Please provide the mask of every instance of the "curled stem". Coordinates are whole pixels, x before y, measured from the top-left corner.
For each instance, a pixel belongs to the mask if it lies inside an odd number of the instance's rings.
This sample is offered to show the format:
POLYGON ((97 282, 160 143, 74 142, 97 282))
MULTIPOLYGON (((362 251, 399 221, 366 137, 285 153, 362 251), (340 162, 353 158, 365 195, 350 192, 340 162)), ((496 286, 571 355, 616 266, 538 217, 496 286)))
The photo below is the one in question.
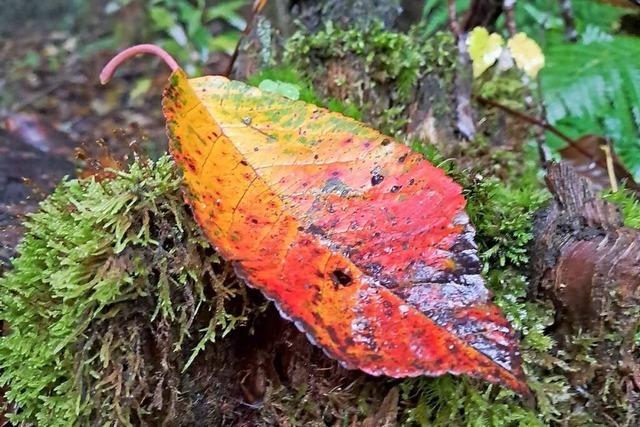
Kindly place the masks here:
POLYGON ((167 52, 158 46, 151 44, 140 44, 128 48, 119 53, 108 62, 102 70, 100 74, 100 81, 102 85, 108 83, 119 66, 128 59, 139 54, 148 53, 156 56, 162 59, 171 70, 172 72, 180 68, 175 59, 167 52))

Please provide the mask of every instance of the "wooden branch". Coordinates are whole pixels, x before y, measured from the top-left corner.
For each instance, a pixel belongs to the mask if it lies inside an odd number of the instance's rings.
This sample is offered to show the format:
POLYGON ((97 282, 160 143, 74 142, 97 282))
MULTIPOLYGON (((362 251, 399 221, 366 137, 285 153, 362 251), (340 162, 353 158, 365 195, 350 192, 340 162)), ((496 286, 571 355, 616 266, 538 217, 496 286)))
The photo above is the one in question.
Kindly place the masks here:
POLYGON ((247 20, 247 24, 236 45, 228 66, 224 75, 228 77, 231 73, 234 65, 238 57, 239 53, 240 47, 244 38, 251 34, 255 25, 257 15, 260 13, 267 3, 268 0, 255 0, 252 9, 250 18, 247 20))
POLYGON ((449 26, 451 31, 457 40, 461 34, 460 26, 457 20, 456 1, 454 0, 448 0, 448 10, 449 26))
POLYGON ((515 9, 517 0, 503 0, 503 4, 502 7, 505 14, 505 22, 508 33, 511 38, 516 34, 515 9))

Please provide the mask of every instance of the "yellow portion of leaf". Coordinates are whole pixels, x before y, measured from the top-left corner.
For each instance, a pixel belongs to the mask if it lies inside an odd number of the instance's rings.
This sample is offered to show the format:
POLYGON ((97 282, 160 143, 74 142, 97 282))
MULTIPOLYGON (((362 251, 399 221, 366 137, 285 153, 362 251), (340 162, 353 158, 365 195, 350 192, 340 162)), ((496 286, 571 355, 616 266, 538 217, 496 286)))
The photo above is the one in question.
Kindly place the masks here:
POLYGON ((528 75, 533 78, 535 78, 540 70, 544 67, 545 59, 541 49, 538 44, 524 33, 518 33, 509 40, 507 44, 513 58, 518 68, 522 70, 528 75))
POLYGON ((475 27, 470 33, 467 40, 467 44, 470 56, 472 60, 474 77, 478 77, 485 71, 494 64, 501 54, 504 41, 502 37, 496 33, 489 34, 486 28, 482 27, 475 27))

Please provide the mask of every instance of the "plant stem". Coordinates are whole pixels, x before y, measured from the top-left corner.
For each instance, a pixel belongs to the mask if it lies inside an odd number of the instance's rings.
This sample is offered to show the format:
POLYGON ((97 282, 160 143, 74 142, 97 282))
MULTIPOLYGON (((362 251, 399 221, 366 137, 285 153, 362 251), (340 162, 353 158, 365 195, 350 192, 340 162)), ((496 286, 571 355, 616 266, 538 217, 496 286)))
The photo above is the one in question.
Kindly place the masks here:
POLYGON ((575 26, 575 22, 571 0, 559 0, 561 10, 561 14, 565 24, 565 35, 566 39, 572 42, 577 42, 578 36, 575 26))
POLYGON ((510 37, 513 37, 516 33, 515 11, 516 1, 518 0, 503 0, 503 10, 505 14, 505 22, 508 33, 510 37))

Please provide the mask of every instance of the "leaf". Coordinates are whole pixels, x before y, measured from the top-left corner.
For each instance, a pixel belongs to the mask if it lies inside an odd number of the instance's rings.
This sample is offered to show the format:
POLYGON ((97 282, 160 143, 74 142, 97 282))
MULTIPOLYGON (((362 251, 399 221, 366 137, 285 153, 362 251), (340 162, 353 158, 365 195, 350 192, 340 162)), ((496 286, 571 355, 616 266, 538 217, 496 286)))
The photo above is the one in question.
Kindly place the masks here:
POLYGON ((636 178, 640 178, 640 147, 637 143, 640 137, 640 46, 635 38, 619 36, 614 36, 612 41, 593 42, 587 45, 581 44, 564 44, 551 46, 546 53, 547 65, 541 75, 544 99, 549 121, 567 129, 577 129, 584 134, 603 134, 614 141, 615 147, 622 160, 636 178))
MULTIPOLYGON (((586 135, 576 140, 574 145, 569 145, 561 150, 559 152, 565 162, 573 167, 577 174, 590 180, 591 185, 597 190, 607 189, 611 187, 610 172, 607 163, 607 156, 603 147, 609 147, 610 145, 606 138, 596 135, 586 135)), ((631 174, 626 170, 616 154, 612 150, 610 155, 613 175, 629 188, 636 191, 640 191, 631 174)))
POLYGON ((172 13, 163 7, 151 7, 149 11, 150 16, 155 25, 160 29, 167 30, 177 25, 177 23, 172 13))
POLYGON ((493 305, 480 273, 481 269, 460 186, 418 154, 358 122, 301 101, 293 101, 216 75, 189 80, 179 68, 172 76, 162 101, 174 158, 183 169, 192 210, 207 237, 247 283, 259 289, 317 345, 348 368, 358 368, 370 374, 400 377, 423 375, 465 374, 505 385, 522 394, 528 393, 513 332, 497 307, 493 305))
POLYGON ((475 27, 469 34, 467 42, 469 53, 472 61, 474 77, 478 77, 487 69, 493 65, 500 56, 504 40, 499 34, 495 33, 489 34, 486 28, 482 27, 475 27))
POLYGON ((545 61, 544 55, 536 42, 528 37, 525 33, 519 33, 508 40, 507 44, 512 56, 516 63, 517 67, 524 71, 528 75, 533 78, 535 78, 540 70, 544 67, 545 61))
POLYGON ((236 12, 247 3, 245 0, 231 0, 229 1, 221 2, 221 4, 208 8, 205 13, 205 20, 208 22, 215 19, 222 19, 232 26, 239 30, 244 30, 246 23, 244 19, 236 12))

